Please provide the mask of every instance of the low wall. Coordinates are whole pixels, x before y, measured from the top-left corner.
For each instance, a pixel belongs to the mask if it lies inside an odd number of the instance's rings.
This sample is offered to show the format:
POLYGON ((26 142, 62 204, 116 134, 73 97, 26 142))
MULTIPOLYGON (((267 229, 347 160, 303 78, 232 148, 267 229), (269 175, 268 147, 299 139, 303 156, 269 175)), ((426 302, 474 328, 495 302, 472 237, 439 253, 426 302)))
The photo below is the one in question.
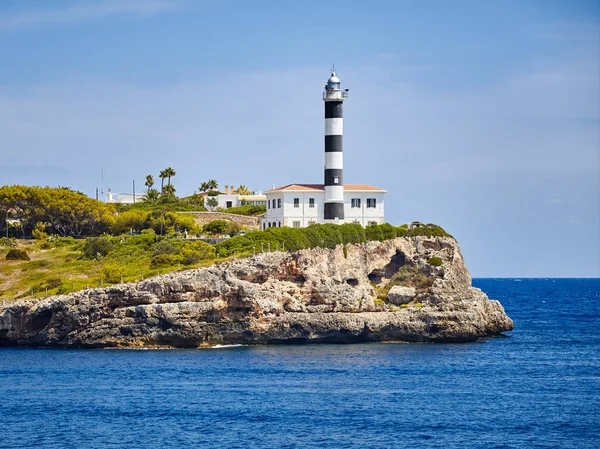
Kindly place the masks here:
POLYGON ((260 217, 252 216, 247 216, 222 212, 184 212, 193 215, 197 223, 201 225, 204 225, 216 220, 227 220, 238 224, 244 227, 254 228, 258 229, 260 226, 260 217))

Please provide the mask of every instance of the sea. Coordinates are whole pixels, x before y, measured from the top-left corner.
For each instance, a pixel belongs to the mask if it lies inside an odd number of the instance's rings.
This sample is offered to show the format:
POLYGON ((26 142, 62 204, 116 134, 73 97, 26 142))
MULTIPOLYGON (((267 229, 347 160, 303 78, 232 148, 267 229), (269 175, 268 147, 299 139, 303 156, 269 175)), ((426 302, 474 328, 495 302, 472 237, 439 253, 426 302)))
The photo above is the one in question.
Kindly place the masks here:
POLYGON ((379 343, 335 345, 232 346, 189 350, 95 350, 0 348, 0 448, 154 448, 177 447, 281 448, 600 448, 600 279, 474 279, 474 285, 501 302, 516 325, 513 332, 471 343, 450 344, 379 343))

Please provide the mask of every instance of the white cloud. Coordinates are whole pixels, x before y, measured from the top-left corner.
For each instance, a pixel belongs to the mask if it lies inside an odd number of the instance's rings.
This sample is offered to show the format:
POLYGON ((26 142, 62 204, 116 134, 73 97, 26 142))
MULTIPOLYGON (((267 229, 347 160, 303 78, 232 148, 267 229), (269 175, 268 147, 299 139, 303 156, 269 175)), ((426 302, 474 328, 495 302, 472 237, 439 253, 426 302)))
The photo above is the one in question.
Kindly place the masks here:
POLYGON ((147 17, 175 9, 178 5, 177 0, 99 0, 97 1, 77 1, 59 9, 34 10, 0 16, 0 30, 12 30, 16 29, 55 26, 96 20, 115 15, 131 15, 137 17, 147 17))

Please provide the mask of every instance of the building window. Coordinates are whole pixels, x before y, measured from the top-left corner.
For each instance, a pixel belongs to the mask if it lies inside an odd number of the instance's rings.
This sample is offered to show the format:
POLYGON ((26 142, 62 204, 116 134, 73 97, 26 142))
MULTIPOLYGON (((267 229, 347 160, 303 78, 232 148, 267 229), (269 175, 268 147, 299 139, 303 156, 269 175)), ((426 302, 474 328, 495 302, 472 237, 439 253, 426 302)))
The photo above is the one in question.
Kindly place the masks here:
POLYGON ((281 208, 281 199, 278 199, 277 202, 277 207, 280 208, 281 208))
POLYGON ((265 230, 267 226, 267 224, 265 221, 263 224, 263 230, 265 230))
POLYGON ((308 223, 309 226, 312 225, 316 224, 316 221, 312 220, 311 219, 308 223))
POLYGON ((267 209, 270 209, 270 201, 267 200, 266 205, 267 205, 267 209))
POLYGON ((315 206, 315 202, 314 198, 309 198, 309 208, 314 208, 315 206))
POLYGON ((226 201, 226 208, 231 208, 232 206, 232 201, 226 201))
POLYGON ((351 207, 354 208, 360 208, 361 206, 361 199, 359 198, 352 198, 351 201, 351 207))
POLYGON ((376 225, 377 225, 377 222, 375 221, 369 221, 368 224, 369 226, 376 225))
POLYGON ((333 184, 337 184, 335 185, 339 184, 339 177, 334 177, 333 180, 333 184))
POLYGON ((293 221, 293 228, 300 228, 300 221, 293 221))
POLYGON ((376 199, 374 198, 367 198, 367 208, 375 208, 376 206, 376 199))
POLYGON ((274 198, 272 201, 272 208, 276 208, 276 201, 274 198))
POLYGON ((278 227, 281 227, 281 222, 278 222, 278 227))
POLYGON ((355 220, 354 219, 353 224, 360 224, 360 221, 359 220, 355 220))
POLYGON ((294 208, 299 208, 299 198, 294 198, 294 208))

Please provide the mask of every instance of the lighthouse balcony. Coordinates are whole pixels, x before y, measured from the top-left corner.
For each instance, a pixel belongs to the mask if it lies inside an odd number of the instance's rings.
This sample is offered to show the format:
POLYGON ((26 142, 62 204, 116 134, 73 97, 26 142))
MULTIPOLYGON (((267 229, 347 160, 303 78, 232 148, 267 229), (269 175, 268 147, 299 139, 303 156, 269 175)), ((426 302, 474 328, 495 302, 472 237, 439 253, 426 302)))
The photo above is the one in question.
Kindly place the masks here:
POLYGON ((339 90, 327 90, 323 92, 323 100, 342 100, 348 98, 348 92, 347 90, 343 91, 339 90))

